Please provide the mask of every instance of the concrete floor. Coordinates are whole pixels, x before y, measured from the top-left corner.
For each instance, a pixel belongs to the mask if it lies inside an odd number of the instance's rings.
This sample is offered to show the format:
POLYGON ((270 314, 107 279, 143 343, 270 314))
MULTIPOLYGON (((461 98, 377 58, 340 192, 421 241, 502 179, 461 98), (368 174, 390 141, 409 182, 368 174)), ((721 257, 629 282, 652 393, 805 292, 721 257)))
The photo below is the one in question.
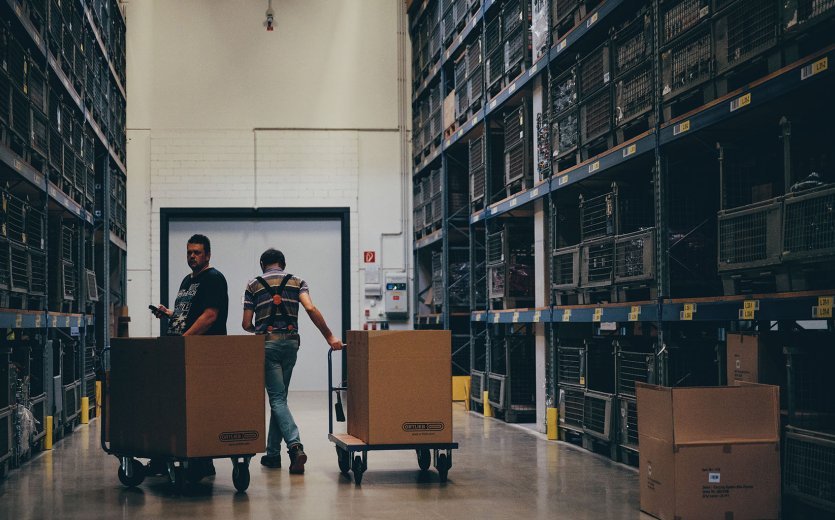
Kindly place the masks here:
POLYGON ((305 475, 288 475, 286 455, 281 470, 266 470, 253 459, 251 486, 246 494, 236 493, 231 480, 231 462, 216 460, 217 474, 188 489, 183 496, 174 496, 166 478, 148 478, 139 488, 125 489, 117 479, 118 460, 99 449, 99 421, 83 426, 55 445, 55 449, 37 456, 0 483, 0 519, 53 518, 71 519, 114 518, 274 518, 306 519, 447 518, 465 519, 506 518, 627 519, 650 518, 639 513, 638 475, 635 470, 564 443, 549 442, 539 434, 466 412, 461 404, 455 404, 454 435, 461 448, 455 452, 447 484, 440 484, 434 469, 421 477, 413 451, 371 452, 368 457, 368 469, 360 487, 339 474, 334 446, 327 441, 327 397, 325 393, 294 393, 289 397, 309 458, 305 475))

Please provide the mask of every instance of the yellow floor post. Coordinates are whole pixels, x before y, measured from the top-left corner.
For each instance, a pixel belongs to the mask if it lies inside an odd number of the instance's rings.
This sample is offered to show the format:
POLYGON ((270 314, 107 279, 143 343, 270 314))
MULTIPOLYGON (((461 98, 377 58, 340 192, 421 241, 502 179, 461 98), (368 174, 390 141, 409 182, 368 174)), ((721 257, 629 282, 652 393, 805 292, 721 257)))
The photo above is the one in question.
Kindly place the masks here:
POLYGON ((493 417, 493 411, 488 399, 488 391, 483 391, 483 412, 485 417, 493 417))
POLYGON ((557 424, 558 422, 558 408, 547 408, 546 413, 546 424, 547 440, 557 440, 558 436, 557 424))
POLYGON ((45 431, 44 450, 51 450, 53 445, 53 416, 47 416, 45 422, 45 431))
POLYGON ((101 389, 102 391, 101 381, 96 380, 95 385, 95 404, 96 406, 95 411, 95 415, 97 418, 101 416, 101 389))
POLYGON ((89 397, 81 397, 80 424, 89 424, 89 397))
POLYGON ((471 383, 469 379, 465 382, 465 395, 466 393, 464 400, 465 406, 465 410, 469 411, 470 409, 470 385, 471 383))

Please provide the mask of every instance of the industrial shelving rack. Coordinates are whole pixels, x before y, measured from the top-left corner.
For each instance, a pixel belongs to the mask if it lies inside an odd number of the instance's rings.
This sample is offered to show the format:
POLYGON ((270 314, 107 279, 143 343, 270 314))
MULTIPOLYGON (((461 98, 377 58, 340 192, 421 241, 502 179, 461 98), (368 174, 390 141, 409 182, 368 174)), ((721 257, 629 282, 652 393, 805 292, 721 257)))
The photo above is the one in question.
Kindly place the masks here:
MULTIPOLYGON (((586 1, 551 0, 548 10, 537 0, 520 11, 549 14, 546 52, 527 56, 527 63, 507 74, 499 51, 506 40, 504 8, 518 12, 518 1, 485 0, 444 40, 436 61, 415 77, 414 98, 417 107, 431 84, 457 90, 454 65, 476 39, 481 43, 485 82, 480 105, 469 95, 470 113, 438 132, 440 145, 414 160, 417 179, 429 169, 440 169, 445 183, 469 178, 468 230, 445 209, 446 224, 434 233, 415 237, 416 295, 425 294, 427 250, 447 248, 467 233, 470 257, 470 343, 473 409, 480 410, 498 350, 493 345, 519 326, 547 340, 544 364, 547 394, 536 406, 560 406, 561 437, 634 463, 638 455, 636 402, 628 387, 637 379, 672 385, 724 384, 724 334, 737 330, 755 331, 766 339, 774 326, 782 332, 809 325, 833 331, 832 308, 835 291, 830 265, 835 243, 831 167, 824 123, 834 112, 826 94, 833 86, 835 5, 830 2, 722 0, 586 1), (537 295, 532 308, 496 305, 490 299, 491 240, 503 227, 529 220, 547 245, 536 250, 537 295), (631 217, 646 209, 645 219, 622 233, 614 228, 587 242, 565 222, 579 224, 582 210, 577 200, 609 195, 608 218, 618 209, 613 186, 641 189, 642 206, 625 209, 631 217), (531 183, 505 191, 505 117, 519 108, 531 111, 523 139, 532 154, 531 183), (589 364, 586 344, 603 335, 614 345, 607 363, 589 364), (767 166, 770 177, 759 179, 746 171, 760 171, 735 159, 740 148, 767 166), (611 389, 588 389, 589 379, 611 373, 611 389), (584 281, 599 275, 596 292, 584 289, 584 281)), ((832 438, 798 421, 806 412, 786 415, 793 447, 831 454, 832 438)), ((816 482, 799 459, 790 461, 792 495, 818 506, 835 507, 832 497, 814 496, 816 482)), ((414 325, 464 330, 455 312, 428 313, 417 296, 414 325)), ((413 27, 431 12, 435 1, 413 2, 409 10, 413 27)), ((798 375, 783 381, 783 395, 797 396, 807 392, 798 375)), ((783 357, 788 364, 804 358, 791 349, 783 357)), ((541 20, 530 19, 530 27, 542 27, 541 20)))
POLYGON ((44 445, 46 416, 53 417, 53 440, 71 433, 80 420, 82 397, 88 397, 91 416, 95 413, 96 381, 103 375, 114 307, 124 304, 126 244, 125 18, 116 0, 0 0, 0 196, 2 200, 0 248, 0 325, 5 331, 0 350, 0 475, 24 462, 44 445), (31 413, 38 427, 25 438, 22 417, 31 413))

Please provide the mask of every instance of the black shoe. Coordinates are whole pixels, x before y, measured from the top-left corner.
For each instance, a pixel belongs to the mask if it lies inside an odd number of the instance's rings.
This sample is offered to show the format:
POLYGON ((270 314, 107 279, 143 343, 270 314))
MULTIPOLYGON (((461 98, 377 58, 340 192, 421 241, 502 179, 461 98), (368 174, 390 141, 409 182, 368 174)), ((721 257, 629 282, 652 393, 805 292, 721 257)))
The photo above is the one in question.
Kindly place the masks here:
POLYGON ((260 460, 261 465, 266 467, 275 469, 276 468, 281 468, 281 460, 280 455, 271 456, 267 455, 263 455, 260 460))
POLYGON ((288 453, 291 463, 288 471, 292 474, 304 474, 304 466, 307 460, 307 456, 303 450, 303 446, 300 444, 296 444, 288 448, 288 453))
POLYGON ((213 461, 211 459, 207 461, 205 470, 206 472, 206 476, 215 476, 216 474, 216 470, 213 461))

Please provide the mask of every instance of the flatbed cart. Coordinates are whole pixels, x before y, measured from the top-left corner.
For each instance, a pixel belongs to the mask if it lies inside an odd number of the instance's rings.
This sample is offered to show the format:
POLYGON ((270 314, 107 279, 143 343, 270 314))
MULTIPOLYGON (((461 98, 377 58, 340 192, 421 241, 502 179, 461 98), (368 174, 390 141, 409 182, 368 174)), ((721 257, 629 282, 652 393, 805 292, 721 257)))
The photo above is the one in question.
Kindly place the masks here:
POLYGON ((225 458, 231 459, 233 464, 232 478, 235 489, 240 492, 246 491, 250 483, 249 462, 256 454, 226 455, 215 457, 187 458, 123 452, 111 449, 106 440, 107 410, 108 401, 107 396, 108 387, 106 379, 102 385, 101 408, 101 448, 109 455, 113 455, 119 460, 118 479, 124 486, 129 488, 139 486, 147 476, 165 475, 177 493, 182 492, 186 482, 194 484, 198 482, 208 475, 207 469, 209 460, 225 458), (141 463, 137 458, 146 458, 151 459, 147 465, 141 463))
POLYGON ((446 482, 449 470, 452 466, 452 450, 459 448, 458 443, 398 444, 367 444, 361 440, 348 434, 334 434, 334 412, 339 416, 336 420, 344 421, 342 409, 341 396, 337 394, 337 408, 334 407, 334 394, 348 389, 347 384, 334 387, 332 371, 333 363, 332 359, 333 349, 329 349, 328 356, 329 440, 335 444, 340 472, 347 477, 353 471, 353 479, 356 485, 361 484, 364 473, 367 469, 367 455, 369 451, 415 450, 420 471, 427 471, 434 460, 434 466, 438 473, 440 482, 446 482))

